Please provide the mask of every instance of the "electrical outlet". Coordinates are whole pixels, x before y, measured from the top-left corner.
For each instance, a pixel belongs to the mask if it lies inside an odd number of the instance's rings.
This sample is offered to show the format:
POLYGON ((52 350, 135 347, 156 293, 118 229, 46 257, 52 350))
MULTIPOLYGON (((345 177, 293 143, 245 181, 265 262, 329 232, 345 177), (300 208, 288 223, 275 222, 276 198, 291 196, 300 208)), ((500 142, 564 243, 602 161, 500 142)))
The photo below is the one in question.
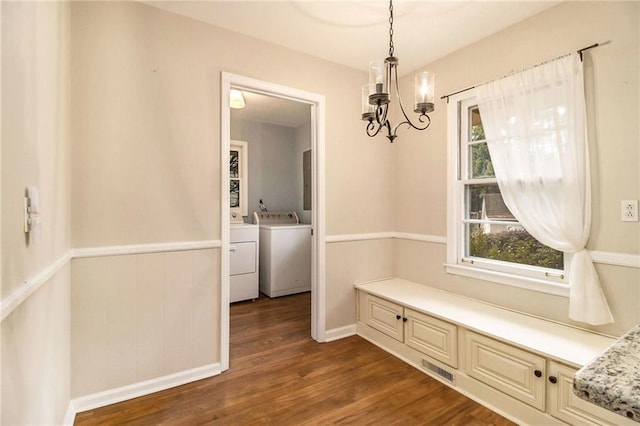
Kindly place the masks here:
POLYGON ((621 205, 621 220, 625 222, 638 222, 638 200, 622 200, 621 205))

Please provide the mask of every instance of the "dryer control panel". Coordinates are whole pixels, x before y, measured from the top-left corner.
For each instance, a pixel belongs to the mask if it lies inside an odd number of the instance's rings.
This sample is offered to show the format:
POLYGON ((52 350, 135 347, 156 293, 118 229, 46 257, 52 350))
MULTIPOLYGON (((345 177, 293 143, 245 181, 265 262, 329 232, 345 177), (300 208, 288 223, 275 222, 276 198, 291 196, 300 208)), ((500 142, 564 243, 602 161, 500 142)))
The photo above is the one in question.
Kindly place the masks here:
POLYGON ((295 211, 287 212, 253 212, 254 220, 254 224, 299 224, 299 219, 295 211))

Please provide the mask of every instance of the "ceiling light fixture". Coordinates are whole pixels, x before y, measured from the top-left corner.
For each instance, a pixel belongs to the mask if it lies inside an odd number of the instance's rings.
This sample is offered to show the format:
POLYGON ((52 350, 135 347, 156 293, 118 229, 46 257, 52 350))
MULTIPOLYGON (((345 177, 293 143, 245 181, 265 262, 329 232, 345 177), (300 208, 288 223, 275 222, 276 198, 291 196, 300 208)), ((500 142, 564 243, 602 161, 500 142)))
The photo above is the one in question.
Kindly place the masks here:
POLYGON ((397 130, 401 125, 406 124, 408 128, 413 128, 417 130, 425 130, 430 124, 431 120, 427 114, 434 111, 434 74, 427 71, 419 72, 415 77, 414 93, 415 97, 414 110, 419 115, 418 120, 420 124, 416 125, 408 117, 403 107, 399 92, 397 71, 398 63, 398 58, 394 57, 393 30, 393 7, 392 0, 388 3, 390 16, 389 21, 390 26, 389 35, 389 56, 384 60, 372 60, 369 65, 369 83, 364 85, 362 89, 362 120, 367 121, 366 131, 368 136, 373 137, 377 135, 383 127, 387 129, 387 137, 392 144, 397 136, 397 130), (390 90, 395 85, 395 95, 401 112, 405 120, 393 127, 388 119, 388 115, 391 98, 390 90))
POLYGON ((245 108, 245 101, 243 95, 241 91, 236 89, 231 89, 230 92, 230 108, 237 109, 241 109, 245 108))

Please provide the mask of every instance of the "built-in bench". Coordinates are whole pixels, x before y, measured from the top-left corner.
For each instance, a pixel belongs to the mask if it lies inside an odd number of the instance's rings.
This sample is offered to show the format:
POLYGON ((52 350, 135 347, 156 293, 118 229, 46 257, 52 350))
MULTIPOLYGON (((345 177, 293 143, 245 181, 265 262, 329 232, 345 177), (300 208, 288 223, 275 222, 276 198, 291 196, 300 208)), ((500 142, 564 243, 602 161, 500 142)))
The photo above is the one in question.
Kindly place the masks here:
POLYGON ((357 284, 358 315, 357 332, 361 336, 453 388, 512 420, 522 424, 624 424, 628 420, 574 396, 572 388, 575 371, 589 362, 617 340, 610 337, 528 315, 402 279, 391 278, 378 281, 357 284))

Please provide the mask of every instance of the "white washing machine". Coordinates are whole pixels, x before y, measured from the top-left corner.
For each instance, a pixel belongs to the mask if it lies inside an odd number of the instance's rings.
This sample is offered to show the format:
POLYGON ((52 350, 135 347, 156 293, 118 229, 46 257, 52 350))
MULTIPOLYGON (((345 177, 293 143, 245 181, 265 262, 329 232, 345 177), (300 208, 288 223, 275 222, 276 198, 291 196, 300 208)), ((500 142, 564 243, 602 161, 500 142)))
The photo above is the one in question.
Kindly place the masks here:
POLYGON ((259 250, 260 254, 259 275, 259 285, 260 291, 271 298, 309 291, 311 290, 311 224, 299 224, 298 215, 294 212, 254 212, 254 222, 259 224, 259 250))

